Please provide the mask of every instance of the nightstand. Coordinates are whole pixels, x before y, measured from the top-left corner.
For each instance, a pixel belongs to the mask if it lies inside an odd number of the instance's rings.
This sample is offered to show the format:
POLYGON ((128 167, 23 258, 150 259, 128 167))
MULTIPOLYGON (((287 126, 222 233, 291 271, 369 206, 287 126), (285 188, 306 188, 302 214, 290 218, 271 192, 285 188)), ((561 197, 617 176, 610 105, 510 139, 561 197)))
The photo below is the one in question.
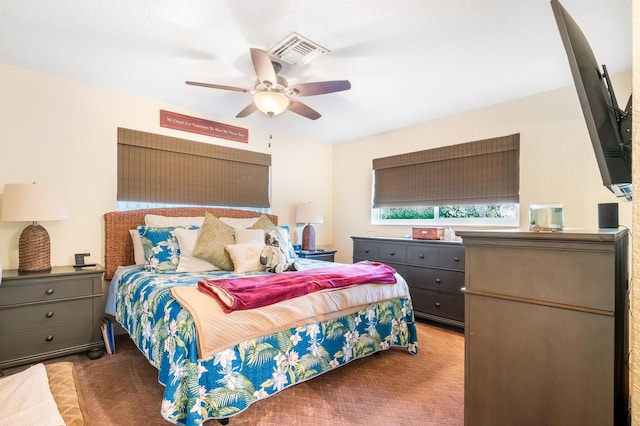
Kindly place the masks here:
POLYGON ((0 369, 89 350, 90 358, 100 357, 104 347, 100 326, 103 314, 102 281, 104 270, 101 266, 86 269, 65 266, 53 267, 50 271, 40 272, 20 272, 16 270, 4 270, 0 290, 0 369))
POLYGON ((304 251, 296 252, 297 256, 303 258, 307 258, 317 260, 327 261, 334 262, 334 255, 338 250, 316 250, 314 251, 304 251))

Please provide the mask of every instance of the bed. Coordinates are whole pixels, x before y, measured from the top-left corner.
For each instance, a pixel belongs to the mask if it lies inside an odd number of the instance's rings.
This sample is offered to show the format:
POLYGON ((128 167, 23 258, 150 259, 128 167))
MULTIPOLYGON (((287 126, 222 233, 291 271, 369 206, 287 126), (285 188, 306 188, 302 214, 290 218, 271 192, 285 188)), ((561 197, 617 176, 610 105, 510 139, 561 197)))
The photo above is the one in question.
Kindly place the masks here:
MULTIPOLYGON (((264 221, 279 229, 276 216, 235 209, 168 208, 105 213, 105 278, 111 281, 105 312, 114 316, 151 364, 158 369, 158 380, 165 388, 160 414, 174 424, 198 425, 209 419, 217 419, 224 424, 255 402, 355 360, 393 347, 402 348, 412 355, 418 354, 417 335, 411 301, 405 280, 395 273, 395 284, 387 285, 366 283, 328 291, 322 291, 263 307, 225 313, 216 300, 202 292, 202 283, 252 277, 270 278, 264 275, 310 274, 355 267, 308 259, 294 258, 298 272, 273 273, 252 270, 245 272, 234 263, 234 270, 199 271, 159 270, 136 264, 131 231, 145 225, 148 215, 170 218, 206 218, 204 225, 179 225, 204 234, 209 218, 235 220, 236 236, 241 235, 238 229, 253 221, 251 229, 264 221), (294 312, 304 313, 307 317, 291 318, 294 312), (339 305, 354 297, 350 306, 339 305)), ((189 258, 182 249, 178 257, 189 258)))

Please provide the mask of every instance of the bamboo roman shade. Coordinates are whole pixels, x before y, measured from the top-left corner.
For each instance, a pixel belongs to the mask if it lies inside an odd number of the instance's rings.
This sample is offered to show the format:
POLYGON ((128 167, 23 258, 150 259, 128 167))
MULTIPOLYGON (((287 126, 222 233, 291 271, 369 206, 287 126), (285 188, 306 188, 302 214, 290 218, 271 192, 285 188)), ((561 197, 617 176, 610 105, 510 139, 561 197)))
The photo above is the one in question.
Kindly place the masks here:
POLYGON ((197 142, 122 128, 118 128, 118 179, 117 200, 122 201, 136 201, 198 205, 213 205, 255 207, 270 207, 269 197, 271 156, 266 154, 197 142))
POLYGON ((374 177, 375 181, 373 208, 390 207, 512 203, 519 203, 519 133, 508 136, 500 137, 393 156, 373 160, 374 177))

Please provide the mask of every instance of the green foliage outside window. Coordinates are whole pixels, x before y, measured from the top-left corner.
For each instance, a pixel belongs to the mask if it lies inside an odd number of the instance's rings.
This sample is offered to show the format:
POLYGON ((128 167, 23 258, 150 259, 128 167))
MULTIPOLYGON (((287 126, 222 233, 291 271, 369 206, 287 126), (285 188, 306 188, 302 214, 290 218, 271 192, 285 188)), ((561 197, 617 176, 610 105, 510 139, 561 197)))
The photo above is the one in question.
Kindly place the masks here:
POLYGON ((493 219, 508 218, 514 217, 518 206, 514 204, 488 204, 484 205, 447 206, 408 207, 380 208, 380 219, 384 220, 399 219, 435 219, 436 217, 441 219, 462 218, 489 218, 493 219))
POLYGON ((467 206, 439 206, 439 218, 501 218, 506 216, 499 205, 471 205, 467 206))
POLYGON ((384 208, 380 209, 380 218, 388 220, 391 219, 435 219, 435 210, 433 206, 428 207, 412 207, 384 208))

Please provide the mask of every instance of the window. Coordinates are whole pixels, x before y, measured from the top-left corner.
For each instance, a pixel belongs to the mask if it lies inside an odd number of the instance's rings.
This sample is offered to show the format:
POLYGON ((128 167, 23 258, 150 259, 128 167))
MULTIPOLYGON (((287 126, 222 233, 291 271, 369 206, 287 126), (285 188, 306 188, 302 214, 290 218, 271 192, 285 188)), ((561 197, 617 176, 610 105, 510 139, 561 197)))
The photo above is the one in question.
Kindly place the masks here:
POLYGON ((373 198, 372 223, 396 224, 429 224, 518 225, 519 218, 519 134, 489 139, 377 159, 373 159, 373 198))
POLYGON ((270 177, 271 155, 203 143, 165 136, 119 128, 118 133, 118 179, 117 198, 119 205, 125 202, 138 202, 182 205, 224 206, 266 208, 270 208, 270 177))

